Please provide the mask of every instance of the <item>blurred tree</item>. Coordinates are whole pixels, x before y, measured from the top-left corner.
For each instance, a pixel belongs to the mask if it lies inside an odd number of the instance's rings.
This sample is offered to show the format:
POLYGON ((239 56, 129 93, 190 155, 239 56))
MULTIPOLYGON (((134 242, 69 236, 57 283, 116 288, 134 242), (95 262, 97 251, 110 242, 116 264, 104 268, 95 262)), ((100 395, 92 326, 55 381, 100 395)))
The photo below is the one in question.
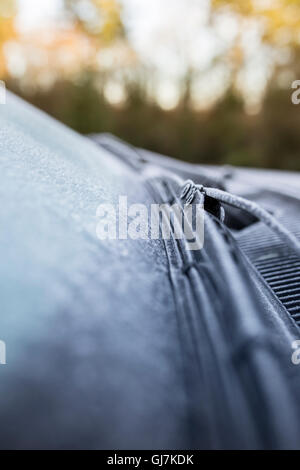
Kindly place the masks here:
POLYGON ((299 0, 217 0, 211 0, 212 7, 213 11, 230 11, 238 15, 241 20, 245 18, 258 21, 261 25, 263 29, 263 40, 273 45, 294 44, 299 44, 300 24, 300 4, 299 0))
POLYGON ((227 64, 230 74, 230 82, 239 89, 243 96, 246 104, 250 105, 254 109, 260 106, 269 85, 275 82, 279 76, 277 72, 281 70, 281 77, 289 71, 290 83, 292 75, 295 71, 295 63, 294 56, 300 46, 300 0, 211 0, 211 23, 221 18, 230 18, 236 26, 236 33, 233 40, 229 46, 221 51, 217 60, 227 64))
POLYGON ((14 22, 15 22, 15 17, 17 12, 17 8, 15 0, 1 0, 0 5, 0 78, 5 78, 8 72, 7 68, 7 64, 4 52, 4 46, 7 41, 14 39, 17 35, 14 22))

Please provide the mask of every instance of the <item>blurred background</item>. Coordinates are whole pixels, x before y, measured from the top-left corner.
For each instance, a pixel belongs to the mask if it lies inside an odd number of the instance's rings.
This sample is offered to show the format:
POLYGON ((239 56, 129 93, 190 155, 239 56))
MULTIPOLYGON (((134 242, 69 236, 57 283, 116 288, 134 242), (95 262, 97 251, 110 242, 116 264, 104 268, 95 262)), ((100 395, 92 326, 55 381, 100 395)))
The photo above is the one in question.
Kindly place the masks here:
POLYGON ((300 77, 300 0, 36 0, 0 0, 0 79, 4 80, 8 88, 82 134, 110 132, 135 145, 195 163, 226 164, 300 170, 300 106, 291 103, 292 82, 300 77))

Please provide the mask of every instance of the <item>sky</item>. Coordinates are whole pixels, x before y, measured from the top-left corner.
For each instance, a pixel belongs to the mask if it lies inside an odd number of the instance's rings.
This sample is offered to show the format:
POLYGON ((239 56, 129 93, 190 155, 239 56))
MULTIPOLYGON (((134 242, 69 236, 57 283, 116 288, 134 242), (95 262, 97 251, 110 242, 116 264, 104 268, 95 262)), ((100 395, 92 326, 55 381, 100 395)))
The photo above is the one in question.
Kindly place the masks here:
MULTIPOLYGON (((188 9, 186 0, 121 0, 124 10, 124 17, 130 39, 134 47, 144 60, 164 70, 166 64, 171 74, 178 73, 178 68, 183 65, 179 62, 185 59, 196 64, 199 69, 207 67, 219 47, 217 37, 206 27, 209 11, 209 0, 188 0, 188 9)), ((61 0, 19 0, 19 15, 17 24, 21 31, 31 31, 35 29, 47 27, 56 22, 59 15, 61 0)), ((231 24, 229 29, 225 26, 222 33, 220 26, 221 34, 225 33, 224 37, 218 39, 223 41, 231 37, 233 29, 231 24)))
POLYGON ((18 11, 19 9, 18 27, 23 31, 29 31, 33 28, 40 27, 43 25, 47 25, 54 21, 56 17, 59 10, 60 0, 18 0, 18 11))
MULTIPOLYGON (((189 0, 188 9, 185 0, 121 0, 124 10, 124 15, 130 38, 136 49, 145 59, 163 68, 167 57, 168 66, 174 67, 178 66, 176 62, 180 47, 185 49, 181 53, 187 53, 192 60, 196 61, 199 66, 206 64, 212 56, 214 45, 213 40, 204 28, 208 15, 209 0, 189 0), (160 48, 159 55, 156 49, 160 48)), ((21 31, 31 31, 35 29, 49 27, 58 20, 61 0, 18 0, 19 9, 18 26, 21 31)), ((170 71, 174 73, 174 68, 170 71)))
MULTIPOLYGON (((199 107, 206 106, 220 95, 226 87, 228 71, 225 66, 220 65, 212 68, 211 65, 218 54, 224 54, 233 42, 237 33, 237 26, 233 18, 229 16, 224 16, 216 20, 213 29, 208 24, 210 0, 119 0, 123 3, 125 24, 127 28, 129 39, 142 62, 153 69, 153 74, 157 97, 163 107, 168 108, 175 106, 178 98, 178 82, 189 65, 200 71, 199 80, 195 81, 193 96, 195 104, 199 103, 199 107)), ((248 90, 248 96, 253 100, 258 100, 266 82, 268 74, 268 64, 266 60, 266 56, 259 43, 259 33, 254 29, 247 32, 244 42, 249 64, 240 75, 239 80, 241 89, 248 90)), ((19 0, 19 8, 18 27, 23 31, 31 31, 36 29, 49 27, 58 20, 61 0, 19 0)))

